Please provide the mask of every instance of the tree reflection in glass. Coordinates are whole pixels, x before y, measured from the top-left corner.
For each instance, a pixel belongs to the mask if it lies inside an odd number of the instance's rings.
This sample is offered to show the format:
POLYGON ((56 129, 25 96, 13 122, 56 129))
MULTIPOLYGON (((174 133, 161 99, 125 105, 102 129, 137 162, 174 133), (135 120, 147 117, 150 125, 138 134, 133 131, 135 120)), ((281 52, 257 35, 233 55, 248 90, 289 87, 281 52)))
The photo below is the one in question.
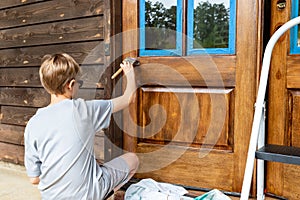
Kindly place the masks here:
POLYGON ((177 1, 171 0, 145 0, 145 29, 146 27, 145 34, 145 49, 149 50, 158 49, 176 49, 176 30, 177 8, 177 1))
POLYGON ((194 26, 193 33, 193 48, 228 48, 229 42, 229 17, 230 15, 229 0, 209 0, 205 1, 201 0, 194 0, 194 21, 193 28, 194 26))

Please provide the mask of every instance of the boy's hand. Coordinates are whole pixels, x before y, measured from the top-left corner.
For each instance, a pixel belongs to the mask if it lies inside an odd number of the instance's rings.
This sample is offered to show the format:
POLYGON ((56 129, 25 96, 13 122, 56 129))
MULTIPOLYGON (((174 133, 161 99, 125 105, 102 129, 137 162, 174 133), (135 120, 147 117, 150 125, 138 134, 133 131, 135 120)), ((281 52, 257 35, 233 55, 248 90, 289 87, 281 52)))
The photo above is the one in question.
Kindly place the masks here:
POLYGON ((125 61, 119 65, 121 66, 121 67, 125 75, 127 75, 127 73, 132 72, 133 72, 133 65, 130 63, 126 61, 125 61))
POLYGON ((40 180, 39 177, 31 177, 29 178, 31 183, 35 185, 39 184, 40 180))

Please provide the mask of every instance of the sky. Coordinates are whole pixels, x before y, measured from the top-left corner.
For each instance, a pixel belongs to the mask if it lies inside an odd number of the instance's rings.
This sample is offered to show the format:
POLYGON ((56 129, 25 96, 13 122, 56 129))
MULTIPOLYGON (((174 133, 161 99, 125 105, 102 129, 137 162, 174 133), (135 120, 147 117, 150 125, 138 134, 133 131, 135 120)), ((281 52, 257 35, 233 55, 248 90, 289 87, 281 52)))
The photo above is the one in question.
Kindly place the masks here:
MULTIPOLYGON (((157 1, 161 2, 166 6, 164 7, 168 8, 172 5, 176 5, 176 2, 178 1, 174 0, 150 0, 153 2, 157 2, 157 1)), ((229 1, 231 0, 209 0, 208 1, 212 3, 218 3, 216 4, 224 3, 227 9, 228 7, 229 9, 229 1)), ((198 0, 194 0, 194 5, 197 6, 199 2, 206 2, 207 0, 198 0)))

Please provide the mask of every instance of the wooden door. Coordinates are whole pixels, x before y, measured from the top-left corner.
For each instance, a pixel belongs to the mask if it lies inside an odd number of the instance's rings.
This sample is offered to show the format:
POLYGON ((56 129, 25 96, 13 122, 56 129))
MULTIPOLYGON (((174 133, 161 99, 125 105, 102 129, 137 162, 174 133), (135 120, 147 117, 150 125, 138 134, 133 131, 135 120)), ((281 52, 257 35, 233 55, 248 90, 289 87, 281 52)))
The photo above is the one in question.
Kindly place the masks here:
POLYGON ((262 0, 239 0, 227 2, 235 2, 234 12, 235 16, 234 20, 235 26, 233 34, 235 34, 233 52, 188 55, 188 27, 189 21, 185 16, 189 16, 188 9, 190 1, 176 1, 183 8, 177 12, 182 12, 182 41, 180 45, 181 55, 177 56, 168 55, 156 56, 144 55, 141 46, 140 22, 143 18, 139 12, 142 1, 132 0, 123 0, 123 56, 138 57, 142 65, 135 68, 137 81, 139 85, 135 101, 123 115, 124 145, 125 150, 137 152, 140 159, 141 165, 136 178, 151 178, 160 181, 201 188, 215 188, 227 191, 240 192, 242 184, 253 115, 257 86, 257 75, 259 71, 261 55, 262 0))
MULTIPOLYGON (((294 37, 292 32, 289 31, 281 37, 274 48, 272 58, 269 84, 268 105, 268 138, 267 142, 271 144, 275 144, 300 147, 300 135, 299 131, 300 123, 300 71, 300 57, 297 42, 298 36, 294 37)), ((267 162, 267 183, 266 187, 268 192, 291 199, 300 199, 300 167, 295 165, 284 164, 272 162, 267 162)), ((297 15, 299 6, 295 4, 297 1, 286 1, 286 7, 282 9, 278 9, 276 1, 272 1, 270 9, 271 11, 271 35, 281 25, 297 15)))

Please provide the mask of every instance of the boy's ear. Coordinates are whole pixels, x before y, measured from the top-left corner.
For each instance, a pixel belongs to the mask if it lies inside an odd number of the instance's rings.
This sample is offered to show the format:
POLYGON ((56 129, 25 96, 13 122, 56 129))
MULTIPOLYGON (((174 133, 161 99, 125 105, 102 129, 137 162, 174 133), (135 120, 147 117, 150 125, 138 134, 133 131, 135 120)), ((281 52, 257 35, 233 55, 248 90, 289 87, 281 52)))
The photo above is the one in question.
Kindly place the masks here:
POLYGON ((74 79, 70 81, 68 85, 68 89, 72 89, 75 84, 75 80, 74 79))

